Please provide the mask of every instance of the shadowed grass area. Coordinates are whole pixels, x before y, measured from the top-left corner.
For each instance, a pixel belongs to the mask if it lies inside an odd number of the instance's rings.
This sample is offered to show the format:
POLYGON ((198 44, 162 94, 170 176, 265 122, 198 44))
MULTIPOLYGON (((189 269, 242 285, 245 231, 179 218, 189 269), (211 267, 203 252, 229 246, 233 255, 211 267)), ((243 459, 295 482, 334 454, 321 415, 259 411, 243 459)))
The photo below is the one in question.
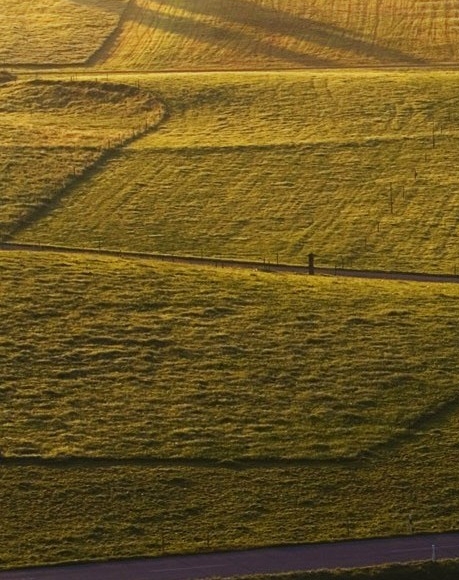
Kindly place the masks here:
POLYGON ((2 539, 0 557, 2 566, 159 553, 187 551, 409 533, 409 513, 416 532, 457 528, 456 458, 458 442, 457 377, 457 304, 459 296, 457 286, 345 280, 192 268, 149 262, 97 257, 5 252, 0 255, 2 304, 0 430, 3 459, 0 468, 2 539))
POLYGON ((166 101, 170 116, 159 130, 129 146, 103 170, 76 188, 69 203, 20 236, 23 240, 89 246, 95 238, 108 248, 287 261, 304 263, 312 250, 321 265, 454 273, 459 260, 457 249, 458 176, 455 160, 459 142, 458 119, 456 110, 459 76, 455 73, 335 73, 281 73, 144 76, 140 81, 166 101))
POLYGON ((434 580, 456 580, 459 569, 459 565, 456 561, 452 560, 444 562, 431 562, 407 564, 401 564, 373 567, 368 567, 359 569, 327 570, 304 572, 295 572, 284 574, 260 575, 245 576, 244 580, 434 580))
POLYGON ((302 0, 283 0, 276 2, 269 0, 233 0, 229 2, 222 0, 138 0, 129 5, 125 13, 117 36, 112 38, 97 55, 93 63, 109 68, 156 70, 215 70, 261 68, 291 68, 312 67, 316 68, 389 64, 414 65, 457 61, 458 15, 455 5, 437 0, 430 2, 380 0, 337 2, 318 0, 306 3, 302 0))
POLYGON ((458 15, 455 5, 437 0, 430 2, 379 0, 351 0, 347 3, 316 0, 306 3, 301 0, 258 0, 254 1, 242 0, 135 0, 42 0, 28 4, 25 8, 12 0, 5 0, 3 8, 4 20, 1 26, 0 63, 7 65, 36 65, 55 66, 87 64, 113 69, 172 70, 216 70, 258 68, 336 67, 390 64, 416 65, 434 63, 456 62, 458 57, 458 15))

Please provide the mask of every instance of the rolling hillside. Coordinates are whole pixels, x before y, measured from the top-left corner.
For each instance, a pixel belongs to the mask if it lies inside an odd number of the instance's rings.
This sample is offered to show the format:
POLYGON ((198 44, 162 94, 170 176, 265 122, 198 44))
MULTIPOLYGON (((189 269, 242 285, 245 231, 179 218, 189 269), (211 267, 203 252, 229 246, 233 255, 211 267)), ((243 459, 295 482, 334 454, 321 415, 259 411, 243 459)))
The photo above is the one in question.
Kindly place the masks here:
POLYGON ((3 66, 26 65, 54 66, 83 64, 111 69, 164 70, 214 70, 263 68, 317 68, 390 65, 421 66, 443 63, 457 63, 459 55, 459 5, 457 1, 437 0, 333 0, 197 0, 42 0, 25 4, 9 0, 4 0, 2 7, 3 18, 0 22, 0 62, 3 66))
POLYGON ((129 458, 227 460, 252 459, 342 460, 363 456, 406 435, 410 429, 443 408, 457 405, 455 346, 459 339, 451 312, 457 305, 458 287, 442 288, 442 301, 437 303, 439 289, 378 282, 344 281, 190 268, 105 259, 13 254, 2 255, 1 318, 5 326, 1 357, 3 394, 7 403, 0 412, 3 458, 15 458, 30 455, 51 458, 71 457, 124 459, 129 458), (37 342, 37 331, 49 339, 37 342))
POLYGON ((0 71, 0 238, 34 242, 38 251, 18 251, 2 244, 0 254, 0 568, 38 564, 438 531, 458 528, 459 503, 457 465, 459 444, 458 325, 459 285, 355 280, 190 266, 85 251, 69 254, 45 251, 41 243, 304 263, 311 250, 322 265, 456 273, 459 263, 459 73, 452 70, 459 61, 459 2, 444 0, 42 0, 22 3, 4 0, 0 20, 0 62, 9 70, 0 71))
POLYGON ((164 114, 164 107, 153 94, 133 86, 93 81, 48 81, 38 79, 25 82, 10 82, 0 87, 0 173, 2 181, 0 200, 2 211, 0 222, 0 240, 38 217, 43 208, 51 206, 64 196, 71 185, 81 180, 88 171, 123 143, 154 128, 161 120, 164 114))
POLYGON ((67 203, 18 236, 19 240, 67 245, 94 246, 98 241, 106 248, 121 249, 305 263, 309 252, 314 251, 320 265, 454 273, 459 261, 457 242, 459 194, 456 158, 459 144, 459 119, 457 112, 459 76, 455 73, 324 73, 225 74, 147 77, 141 81, 165 102, 170 115, 158 130, 130 144, 87 180, 76 185, 67 203))
POLYGON ((1 252, 0 420, 1 434, 0 488, 2 492, 0 566, 128 556, 261 545, 409 533, 409 513, 417 533, 458 527, 457 463, 458 442, 457 343, 459 286, 301 277, 175 265, 92 255, 62 255, 43 252, 1 252))
POLYGON ((120 16, 127 4, 127 0, 35 0, 31 2, 19 2, 15 0, 2 0, 0 23, 0 66, 7 67, 18 65, 41 65, 52 66, 84 63, 116 29, 120 16))
POLYGON ((410 66, 459 61, 459 3, 442 0, 427 1, 413 0, 314 0, 306 2, 301 0, 134 0, 129 3, 123 17, 120 34, 112 38, 91 62, 109 68, 162 69, 185 70, 260 68, 321 68, 351 66, 401 64, 410 66))

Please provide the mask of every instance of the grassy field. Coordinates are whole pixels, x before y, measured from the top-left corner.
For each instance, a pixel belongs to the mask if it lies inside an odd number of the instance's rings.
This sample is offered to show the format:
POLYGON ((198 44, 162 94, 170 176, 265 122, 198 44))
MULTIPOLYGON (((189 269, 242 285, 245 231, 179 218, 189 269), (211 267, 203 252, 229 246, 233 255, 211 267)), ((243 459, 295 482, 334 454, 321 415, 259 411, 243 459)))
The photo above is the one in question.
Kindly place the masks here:
POLYGON ((42 208, 51 204, 65 195, 73 184, 84 177, 87 171, 123 142, 154 127, 164 115, 164 108, 152 94, 132 86, 92 81, 49 81, 37 79, 31 81, 6 83, 0 87, 0 173, 2 186, 0 196, 2 212, 0 224, 0 239, 38 215, 42 208))
POLYGON ((381 566, 371 568, 367 567, 359 569, 348 569, 329 571, 325 570, 306 572, 296 572, 284 574, 246 576, 243 580, 434 580, 456 580, 459 566, 457 561, 447 561, 439 562, 415 563, 414 564, 381 566))
MULTIPOLYGON (((457 460, 459 444, 458 325, 459 286, 349 280, 193 267, 99 255, 1 251, 0 262, 0 568, 13 566, 435 531, 458 528, 457 460)), ((43 243, 304 263, 312 250, 320 265, 454 273, 459 262, 457 243, 458 221, 459 73, 413 70, 419 66, 458 62, 459 10, 453 2, 402 0, 303 1, 299 0, 50 0, 24 4, 4 0, 0 28, 0 65, 68 66, 85 63, 97 69, 76 69, 52 80, 0 72, 0 237, 43 243), (414 67, 410 72, 328 70, 342 67, 396 64, 414 67), (230 72, 239 68, 289 69, 320 66, 310 72, 230 72), (184 74, 128 73, 111 78, 110 70, 176 70, 184 74), (188 71, 208 69, 228 71, 201 75, 188 71)))
POLYGON ((391 64, 417 65, 457 62, 459 54, 459 10, 455 3, 442 0, 423 2, 416 0, 349 0, 344 5, 342 1, 314 0, 306 3, 302 0, 231 0, 169 0, 165 1, 147 0, 40 0, 24 6, 12 0, 4 0, 2 7, 3 18, 0 27, 0 65, 71 65, 88 63, 110 69, 175 70, 266 68, 332 67, 391 64))
POLYGON ((20 236, 23 240, 92 246, 96 239, 109 248, 301 262, 305 262, 310 251, 316 252, 319 265, 455 272, 458 261, 457 239, 459 194, 456 155, 459 144, 459 121, 456 110, 459 75, 455 73, 308 72, 304 73, 237 73, 175 76, 167 75, 139 77, 139 82, 166 102, 170 117, 156 132, 135 142, 74 190, 67 204, 20 236))
POLYGON ((412 65, 458 61, 459 32, 458 23, 459 10, 455 3, 438 0, 423 2, 416 0, 340 0, 315 0, 307 2, 303 0, 233 0, 229 2, 222 0, 138 0, 128 6, 119 34, 99 55, 98 64, 108 68, 156 70, 161 69, 188 70, 204 69, 211 70, 251 68, 294 68, 309 67, 320 68, 398 63, 412 65))
POLYGON ((409 512, 413 514, 416 532, 457 527, 456 461, 458 439, 457 342, 456 310, 459 294, 457 286, 340 280, 197 268, 94 256, 61 256, 50 253, 7 252, 1 254, 1 443, 0 482, 4 503, 0 512, 2 535, 0 562, 4 566, 77 559, 161 553, 163 541, 168 552, 407 533, 409 512))
POLYGON ((201 270, 83 258, 63 260, 57 256, 2 255, 2 392, 5 404, 2 410, 2 451, 6 457, 33 454, 47 456, 193 458, 221 460, 247 458, 332 459, 357 456, 408 432, 415 423, 457 400, 455 348, 459 339, 454 321, 458 292, 455 286, 442 288, 439 295, 431 287, 289 277, 201 270))
POLYGON ((116 28, 121 14, 128 0, 36 0, 32 2, 18 2, 14 0, 2 0, 2 18, 0 22, 0 66, 11 66, 24 64, 33 65, 41 64, 50 65, 85 63, 116 28))

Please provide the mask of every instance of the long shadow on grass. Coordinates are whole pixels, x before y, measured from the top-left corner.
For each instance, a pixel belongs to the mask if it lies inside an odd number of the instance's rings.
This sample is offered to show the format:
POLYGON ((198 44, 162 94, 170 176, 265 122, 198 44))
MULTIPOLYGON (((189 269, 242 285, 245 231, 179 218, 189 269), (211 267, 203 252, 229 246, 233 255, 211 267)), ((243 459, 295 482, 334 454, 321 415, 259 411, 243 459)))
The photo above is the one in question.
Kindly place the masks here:
MULTIPOLYGON (((92 66, 104 60, 105 58, 111 51, 114 48, 121 33, 125 22, 131 18, 132 21, 136 6, 135 0, 129 0, 129 1, 121 15, 117 25, 107 37, 100 47, 88 58, 85 63, 86 66, 92 66)), ((72 0, 85 4, 91 4, 86 0, 72 0)))
POLYGON ((229 2, 222 0, 208 0, 205 4, 205 12, 202 7, 202 3, 198 0, 165 0, 169 5, 199 14, 216 16, 241 25, 248 24, 260 29, 267 35, 282 35, 313 43, 325 47, 336 48, 381 59, 412 64, 423 64, 423 60, 398 50, 389 48, 360 39, 352 35, 352 31, 335 25, 295 15, 279 10, 254 4, 253 0, 233 0, 229 2))
MULTIPOLYGON (((268 40, 258 39, 255 45, 252 37, 242 32, 198 21, 191 16, 169 16, 146 7, 138 8, 134 2, 130 2, 122 16, 117 28, 104 43, 87 61, 86 65, 94 65, 103 61, 116 45, 118 41, 118 36, 127 20, 135 21, 151 28, 157 28, 174 35, 189 38, 196 38, 218 48, 221 44, 224 49, 230 43, 238 50, 245 46, 249 47, 247 58, 251 55, 253 46, 266 57, 296 64, 303 67, 327 68, 341 66, 337 62, 277 46, 268 40)), ((208 16, 220 17, 220 11, 216 9, 206 13, 202 13, 195 7, 184 2, 183 6, 186 10, 208 16)), ((266 38, 276 33, 275 27, 271 32, 268 28, 264 32, 266 38)), ((225 0, 220 5, 226 11, 225 0)), ((238 9, 238 5, 232 2, 231 5, 238 9)), ((172 7, 177 6, 172 2, 168 2, 172 7)), ((273 11, 278 19, 279 14, 273 11)), ((180 8, 180 1, 176 5, 180 8)), ((214 8, 218 8, 215 3, 214 8)))
MULTIPOLYGON (((199 0, 164 0, 162 5, 168 5, 170 9, 181 9, 185 12, 241 25, 249 25, 259 30, 262 35, 255 48, 266 56, 308 67, 324 67, 341 66, 336 61, 320 58, 298 51, 276 46, 270 38, 282 36, 293 38, 297 41, 308 42, 324 47, 343 50, 384 61, 415 65, 425 64, 425 61, 396 49, 392 49, 357 38, 349 30, 330 24, 257 5, 247 0, 233 0, 229 2, 222 0, 210 0, 203 5, 199 0)), ((221 27, 198 21, 191 16, 167 16, 144 6, 141 11, 130 9, 125 11, 125 17, 143 23, 150 22, 150 28, 159 28, 170 33, 182 36, 198 38, 215 45, 233 43, 237 48, 253 44, 253 38, 249 35, 222 25, 221 27)))
POLYGON ((392 453, 411 439, 418 436, 418 431, 426 431, 435 427, 440 427, 451 417, 459 411, 459 393, 455 398, 444 402, 435 409, 427 411, 414 420, 408 427, 405 432, 351 456, 324 458, 257 458, 236 458, 232 460, 224 460, 201 458, 156 458, 145 456, 121 458, 113 457, 90 457, 72 456, 51 458, 39 456, 7 457, 0 457, 0 466, 36 466, 59 469, 132 466, 165 467, 178 467, 237 470, 260 469, 281 469, 295 467, 304 467, 323 466, 336 467, 362 464, 371 459, 375 460, 383 459, 386 453, 392 453))

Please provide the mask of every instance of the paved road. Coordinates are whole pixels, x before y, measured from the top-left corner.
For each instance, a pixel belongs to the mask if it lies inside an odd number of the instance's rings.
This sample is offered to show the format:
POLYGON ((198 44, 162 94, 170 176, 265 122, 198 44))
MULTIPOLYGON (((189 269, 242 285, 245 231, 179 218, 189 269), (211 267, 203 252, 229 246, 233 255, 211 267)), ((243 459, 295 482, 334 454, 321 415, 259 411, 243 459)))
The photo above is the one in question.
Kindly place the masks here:
MULTIPOLYGON (((170 262, 208 266, 258 270, 302 274, 309 274, 308 266, 302 265, 249 261, 236 259, 212 258, 151 253, 90 248, 42 245, 30 243, 0 242, 0 251, 20 250, 25 251, 50 251, 59 253, 94 254, 130 258, 151 259, 170 262)), ((380 279, 400 280, 418 282, 453 283, 459 283, 459 275, 373 270, 359 270, 340 268, 315 267, 315 273, 319 275, 380 279)))
POLYGON ((267 573, 278 573, 299 570, 313 570, 327 568, 350 568, 391 563, 401 563, 431 560, 434 553, 436 559, 459 558, 459 533, 450 533, 396 538, 350 541, 337 543, 268 548, 236 552, 203 554, 186 556, 172 556, 150 559, 143 559, 113 562, 38 568, 0 572, 0 580, 199 580, 218 577, 223 578, 240 575, 267 573))

